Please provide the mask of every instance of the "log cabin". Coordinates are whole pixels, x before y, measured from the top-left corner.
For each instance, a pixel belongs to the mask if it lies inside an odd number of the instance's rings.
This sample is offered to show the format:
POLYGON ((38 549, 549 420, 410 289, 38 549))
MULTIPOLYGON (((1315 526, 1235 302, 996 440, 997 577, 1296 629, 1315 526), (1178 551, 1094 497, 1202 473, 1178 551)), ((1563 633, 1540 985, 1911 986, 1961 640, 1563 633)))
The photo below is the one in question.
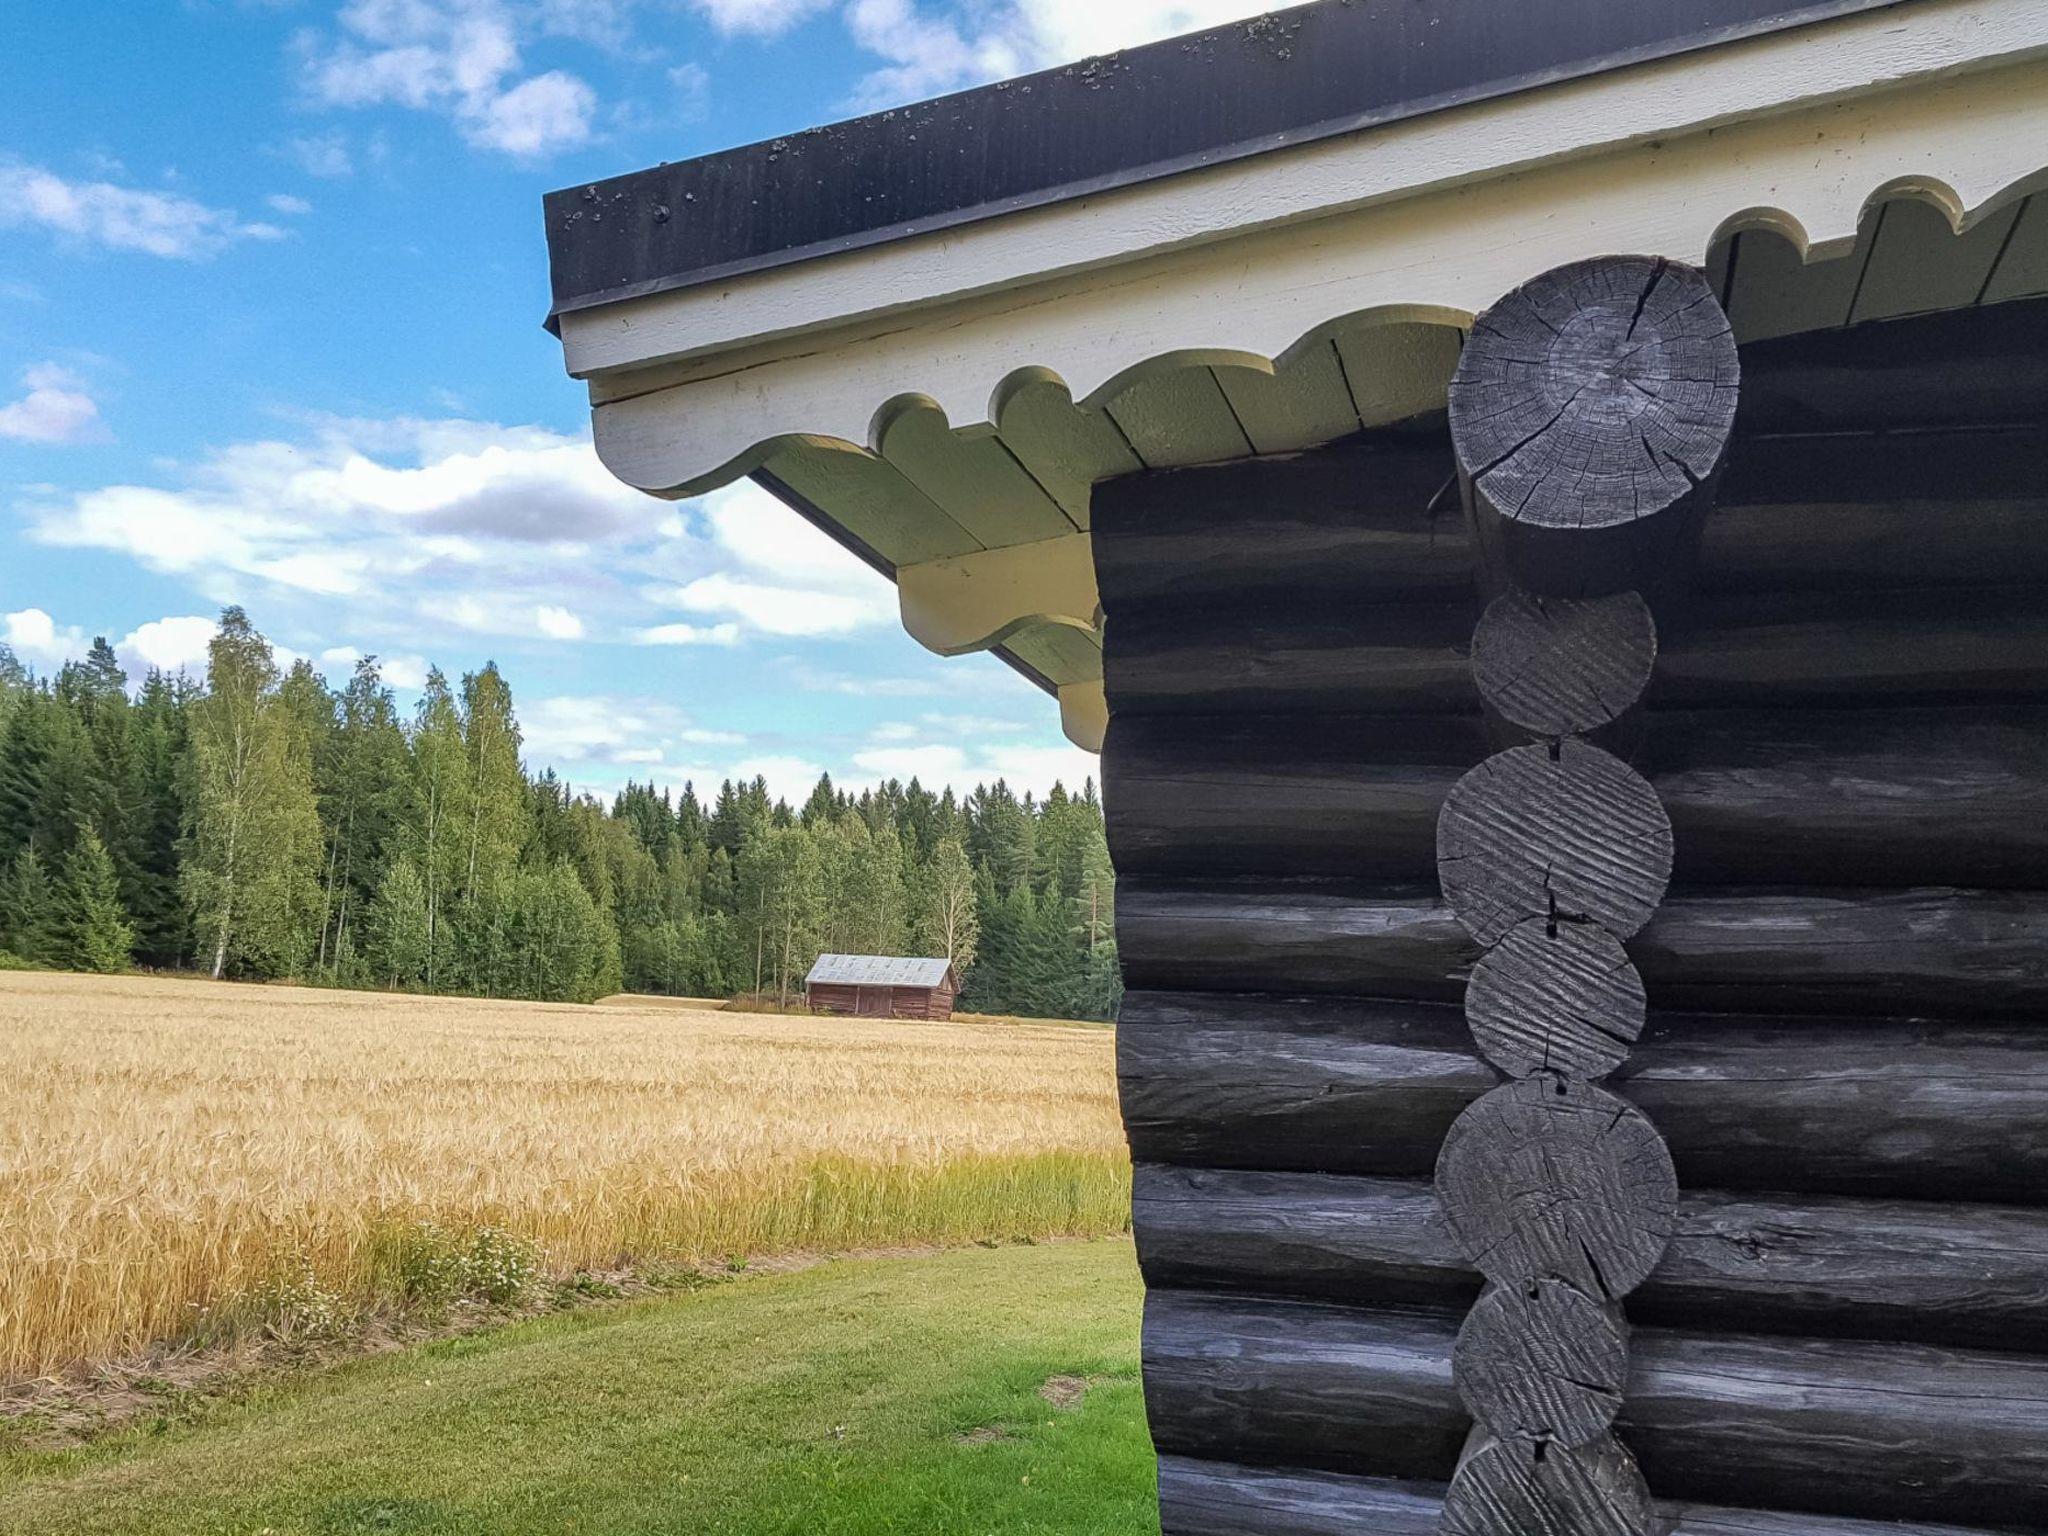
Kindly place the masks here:
POLYGON ((989 651, 1045 689, 1071 739, 1101 753, 1126 985, 1118 1054, 1146 1300, 1143 1372, 1166 1536, 1866 1536, 2048 1531, 2048 536, 2048 9, 2034 0, 1322 1, 1165 43, 550 195, 544 207, 563 357, 589 391, 598 454, 625 483, 675 499, 749 476, 896 583, 905 629, 940 656, 989 651))
POLYGON ((815 1011, 851 1016, 944 1021, 951 1018, 961 981, 953 964, 946 958, 887 957, 823 954, 814 962, 805 980, 806 1002, 815 1011))

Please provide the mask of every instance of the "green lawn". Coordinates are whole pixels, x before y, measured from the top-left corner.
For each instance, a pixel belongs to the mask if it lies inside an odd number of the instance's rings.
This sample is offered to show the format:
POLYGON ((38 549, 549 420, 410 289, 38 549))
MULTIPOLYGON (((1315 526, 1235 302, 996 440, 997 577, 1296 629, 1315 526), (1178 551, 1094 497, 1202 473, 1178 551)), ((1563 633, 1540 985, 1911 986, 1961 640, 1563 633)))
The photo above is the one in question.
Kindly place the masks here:
POLYGON ((1137 1376, 1139 1289, 1129 1242, 1103 1241, 828 1264, 800 1274, 742 1280, 684 1296, 564 1314, 304 1376, 172 1428, 132 1431, 81 1451, 9 1454, 0 1461, 0 1529, 12 1536, 213 1536, 352 1536, 356 1533, 578 1533, 587 1536, 807 1533, 1072 1533, 1077 1536, 1156 1532, 1151 1461, 1137 1376), (1078 1407, 1052 1407, 1038 1389, 1056 1375, 1094 1380, 1078 1407))

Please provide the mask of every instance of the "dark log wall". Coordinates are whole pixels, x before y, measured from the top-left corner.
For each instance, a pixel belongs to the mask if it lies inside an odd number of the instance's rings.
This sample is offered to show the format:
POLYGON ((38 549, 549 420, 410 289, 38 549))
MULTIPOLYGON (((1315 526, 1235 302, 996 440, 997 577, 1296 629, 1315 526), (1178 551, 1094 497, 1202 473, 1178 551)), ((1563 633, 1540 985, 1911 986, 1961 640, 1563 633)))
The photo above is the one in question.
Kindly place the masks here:
MULTIPOLYGON (((1667 1141, 1682 1191, 1671 1245, 1633 1296, 1619 1421, 1672 1536, 1934 1536, 2048 1526, 2048 760, 2048 406, 1974 387, 1961 420, 1941 380, 1966 364, 1969 327, 1938 316, 1744 349, 1744 411, 1699 549, 1686 627, 1664 638, 1646 704, 1593 738, 1640 770, 1668 812, 1676 847, 1672 889, 1627 948, 1648 992, 1648 1027, 1605 1086, 1642 1111, 1667 1141)), ((1455 1117, 1504 1079, 1479 1056, 1459 1005, 1480 950, 1436 887, 1437 813, 1461 774, 1524 737, 1479 710, 1469 651, 1483 601, 1442 424, 1423 423, 1309 454, 1134 476, 1096 487, 1093 510, 1111 721, 1103 765, 1128 994, 1118 1036, 1125 1116, 1137 1162, 1136 1233, 1148 1286, 1145 1373, 1167 1536, 1406 1536, 1434 1530, 1470 1425, 1450 1375, 1453 1339, 1482 1286, 1447 1232, 1430 1176, 1455 1117)))
POLYGON ((949 987, 864 986, 842 983, 816 983, 807 988, 807 1001, 814 1010, 832 1014, 918 1020, 946 1020, 952 1016, 956 995, 949 987))

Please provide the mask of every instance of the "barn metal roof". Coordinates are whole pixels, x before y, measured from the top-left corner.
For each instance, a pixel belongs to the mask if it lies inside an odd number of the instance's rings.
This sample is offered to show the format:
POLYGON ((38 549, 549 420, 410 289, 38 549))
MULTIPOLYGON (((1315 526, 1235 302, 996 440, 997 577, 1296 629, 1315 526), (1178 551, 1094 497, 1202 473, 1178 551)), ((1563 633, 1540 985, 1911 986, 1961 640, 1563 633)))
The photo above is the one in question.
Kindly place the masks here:
POLYGON ((806 986, 814 983, 935 987, 946 981, 951 965, 947 959, 824 954, 819 957, 806 978, 806 986))

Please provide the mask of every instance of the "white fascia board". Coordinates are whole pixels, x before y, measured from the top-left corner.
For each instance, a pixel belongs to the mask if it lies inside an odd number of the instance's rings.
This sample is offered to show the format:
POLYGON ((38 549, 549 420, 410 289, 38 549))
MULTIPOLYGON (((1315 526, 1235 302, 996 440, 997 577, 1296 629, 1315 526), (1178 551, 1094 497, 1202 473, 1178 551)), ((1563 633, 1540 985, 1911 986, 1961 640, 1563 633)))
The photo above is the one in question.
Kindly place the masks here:
POLYGON ((818 331, 865 331, 917 311, 1386 202, 1482 181, 1563 159, 1599 156, 1617 149, 2021 58, 2048 50, 2048 7, 2035 0, 1932 0, 1925 4, 1838 19, 1362 131, 1346 138, 1281 149, 1232 164, 796 265, 565 314, 560 326, 568 371, 597 381, 622 370, 697 361, 665 382, 724 369, 731 351, 819 344, 818 331))
MULTIPOLYGON (((803 435, 867 447, 877 411, 904 394, 929 397, 958 429, 1001 424, 1008 379, 1057 376, 1079 402, 1099 403, 1150 369, 1218 362, 1265 369, 1299 343, 1343 324, 1409 319, 1462 324, 1508 289, 1549 267, 1601 254, 1640 253, 1699 263, 1717 235, 1738 227, 1778 228, 1814 256, 1848 249, 1866 203, 1910 192, 1935 202, 1959 228, 2035 188, 2048 161, 2048 49, 2032 47, 1910 76, 1908 82, 1665 139, 1557 158, 1508 173, 1058 278, 997 288, 980 297, 810 335, 803 344, 744 347, 680 370, 654 369, 594 411, 599 455, 627 483, 667 495, 699 492, 756 466, 777 441, 803 435)), ((1897 13, 1898 49, 1919 36, 1919 18, 1968 10, 1990 32, 2015 9, 2000 2, 1897 13)), ((2028 33, 2048 37, 2048 6, 2032 0, 2028 33)))

